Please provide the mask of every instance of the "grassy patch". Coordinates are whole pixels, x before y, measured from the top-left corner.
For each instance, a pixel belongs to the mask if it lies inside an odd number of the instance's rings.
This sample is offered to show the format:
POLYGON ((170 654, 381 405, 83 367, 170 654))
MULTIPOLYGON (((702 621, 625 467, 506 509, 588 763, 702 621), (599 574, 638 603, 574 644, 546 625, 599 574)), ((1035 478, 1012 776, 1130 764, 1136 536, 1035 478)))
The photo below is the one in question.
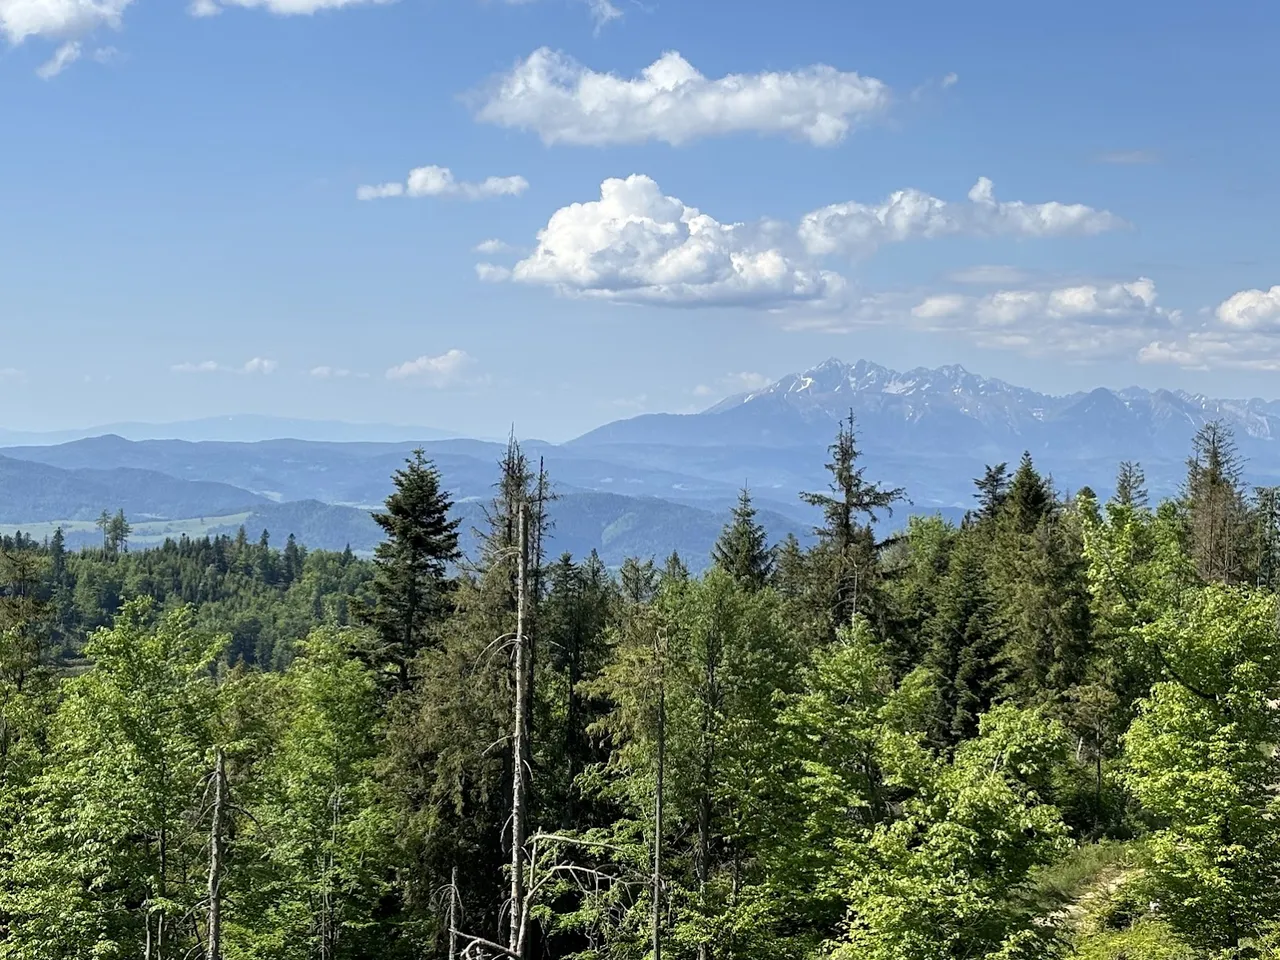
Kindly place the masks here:
MULTIPOLYGON (((184 535, 194 538, 202 536, 214 529, 242 524, 252 515, 248 512, 225 516, 181 519, 131 521, 132 531, 129 541, 131 545, 142 546, 158 544, 169 538, 176 539, 184 535)), ((98 529, 94 521, 72 520, 55 520, 42 522, 0 525, 0 534, 13 535, 19 532, 39 540, 52 536, 60 527, 68 538, 74 537, 79 543, 87 533, 97 535, 98 529)))

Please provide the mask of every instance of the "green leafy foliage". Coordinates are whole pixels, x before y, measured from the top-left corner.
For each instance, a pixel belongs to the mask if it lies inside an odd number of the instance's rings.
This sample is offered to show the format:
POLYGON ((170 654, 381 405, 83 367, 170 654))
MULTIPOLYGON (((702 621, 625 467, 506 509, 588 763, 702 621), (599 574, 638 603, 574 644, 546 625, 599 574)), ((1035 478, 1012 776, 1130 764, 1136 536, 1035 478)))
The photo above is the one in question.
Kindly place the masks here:
POLYGON ((876 540, 873 519, 902 495, 867 479, 851 422, 832 445, 830 491, 807 497, 823 513, 816 546, 768 545, 746 491, 700 577, 678 555, 630 557, 613 576, 597 554, 548 560, 550 481, 512 440, 472 558, 458 556, 458 532, 433 465, 418 454, 400 471, 379 523, 388 537, 372 562, 247 532, 136 550, 123 514, 103 513, 101 546, 70 552, 62 536, 0 538, 0 957, 249 960, 465 957, 758 960, 1264 960, 1280 951, 1280 665, 1273 491, 1248 495, 1228 436, 1216 427, 1199 436, 1181 497, 1149 508, 1139 464, 1122 464, 1117 495, 1104 506, 1086 489, 1067 500, 1025 455, 1011 477, 1002 463, 977 480, 977 507, 959 526, 919 516, 891 541, 876 540), (529 918, 523 946, 510 947, 512 905, 529 918), (516 646, 532 695, 517 708, 516 646), (512 856, 516 797, 528 842, 512 856))

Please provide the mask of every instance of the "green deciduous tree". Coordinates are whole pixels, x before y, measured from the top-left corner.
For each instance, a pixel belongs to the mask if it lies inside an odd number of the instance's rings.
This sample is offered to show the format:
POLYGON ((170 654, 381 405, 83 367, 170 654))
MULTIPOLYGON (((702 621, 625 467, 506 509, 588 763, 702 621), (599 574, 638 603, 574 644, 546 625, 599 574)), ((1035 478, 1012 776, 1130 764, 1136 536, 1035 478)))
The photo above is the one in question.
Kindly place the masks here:
POLYGON ((196 631, 191 610, 179 609, 152 626, 148 601, 133 601, 125 607, 115 627, 95 634, 87 649, 95 667, 70 683, 52 724, 50 753, 46 768, 30 783, 26 813, 8 841, 8 881, 0 891, 0 910, 10 918, 8 936, 0 941, 0 956, 46 960, 88 957, 180 958, 197 943, 200 934, 198 905, 204 893, 205 836, 201 826, 204 789, 211 767, 217 692, 211 670, 222 644, 196 631))

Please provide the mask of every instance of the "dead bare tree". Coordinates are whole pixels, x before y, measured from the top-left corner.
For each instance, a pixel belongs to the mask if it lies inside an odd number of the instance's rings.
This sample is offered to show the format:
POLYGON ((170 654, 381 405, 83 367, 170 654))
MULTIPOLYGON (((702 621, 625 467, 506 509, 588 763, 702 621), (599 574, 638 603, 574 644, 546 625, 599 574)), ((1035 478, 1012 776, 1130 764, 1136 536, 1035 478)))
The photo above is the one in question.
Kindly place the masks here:
POLYGON ((515 646, 515 700, 513 722, 513 761, 511 893, 509 909, 510 930, 508 943, 511 954, 524 960, 523 942, 525 895, 525 849, 528 779, 528 753, 529 723, 532 679, 529 675, 529 639, 527 628, 529 601, 527 504, 521 503, 519 508, 518 527, 517 622, 515 646))
POLYGON ((208 884, 208 899, 206 955, 207 960, 221 960, 221 936, 222 930, 221 913, 222 901, 221 884, 225 850, 226 791, 225 755, 220 747, 216 753, 215 767, 212 786, 213 800, 210 834, 210 854, 208 884))
POLYGON ((665 661, 665 638, 662 629, 654 634, 654 652, 657 669, 658 695, 656 734, 656 765, 655 776, 652 887, 651 945, 653 960, 661 960, 662 948, 662 870, 666 732, 665 661))

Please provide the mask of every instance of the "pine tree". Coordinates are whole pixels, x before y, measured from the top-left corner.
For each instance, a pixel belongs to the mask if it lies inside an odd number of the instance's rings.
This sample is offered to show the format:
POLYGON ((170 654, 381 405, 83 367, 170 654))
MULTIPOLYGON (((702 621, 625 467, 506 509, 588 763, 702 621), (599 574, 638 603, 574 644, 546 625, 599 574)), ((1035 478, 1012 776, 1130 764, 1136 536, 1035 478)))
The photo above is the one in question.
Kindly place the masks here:
POLYGON ((660 579, 663 584, 687 581, 690 577, 690 571, 677 551, 673 551, 666 560, 660 579))
POLYGON ((1054 496, 1048 484, 1036 469, 1029 452, 1025 452, 1009 485, 1008 494, 1002 506, 1002 515, 1017 532, 1025 534, 1034 530, 1041 520, 1050 515, 1056 506, 1054 496))
POLYGON ((840 422, 836 439, 829 449, 832 458, 826 467, 831 476, 830 493, 801 493, 801 501, 822 509, 825 523, 815 531, 820 541, 816 550, 829 596, 827 607, 832 627, 847 624, 861 608, 858 596, 871 594, 875 586, 879 545, 875 540, 873 526, 882 511, 891 514, 894 504, 906 498, 902 488, 887 488, 864 480, 865 467, 856 466, 860 458, 852 414, 840 422))
POLYGON ((1112 501, 1118 505, 1135 509, 1146 509, 1149 502, 1145 474, 1140 464, 1133 461, 1124 461, 1120 464, 1116 481, 1116 491, 1112 501))
POLYGON ((1193 441, 1193 451, 1187 462, 1188 471, 1182 497, 1182 506, 1186 517, 1189 551, 1203 580, 1238 583, 1245 577, 1245 555, 1247 535, 1247 513, 1241 481, 1243 466, 1230 429, 1219 421, 1210 421, 1200 428, 1193 441))
POLYGON ((445 612, 449 588, 447 578, 448 566, 459 558, 457 520, 449 517, 452 501, 441 488, 439 472, 419 448, 393 478, 396 490, 386 499, 385 512, 372 515, 388 538, 376 548, 373 590, 376 602, 370 618, 379 640, 374 656, 375 663, 391 667, 402 690, 408 688, 410 662, 429 641, 430 629, 445 612))
POLYGON ((773 574, 775 563, 774 551, 768 546, 766 530, 756 521, 757 512, 752 502, 749 490, 744 487, 741 491, 730 521, 725 527, 712 551, 713 562, 748 589, 761 589, 768 583, 773 574))
POLYGON ((979 502, 976 518, 980 521, 992 521, 998 516, 1008 495, 1009 487, 1009 479, 1006 462, 1002 462, 994 466, 988 465, 982 478, 973 481, 977 491, 974 496, 979 502))

